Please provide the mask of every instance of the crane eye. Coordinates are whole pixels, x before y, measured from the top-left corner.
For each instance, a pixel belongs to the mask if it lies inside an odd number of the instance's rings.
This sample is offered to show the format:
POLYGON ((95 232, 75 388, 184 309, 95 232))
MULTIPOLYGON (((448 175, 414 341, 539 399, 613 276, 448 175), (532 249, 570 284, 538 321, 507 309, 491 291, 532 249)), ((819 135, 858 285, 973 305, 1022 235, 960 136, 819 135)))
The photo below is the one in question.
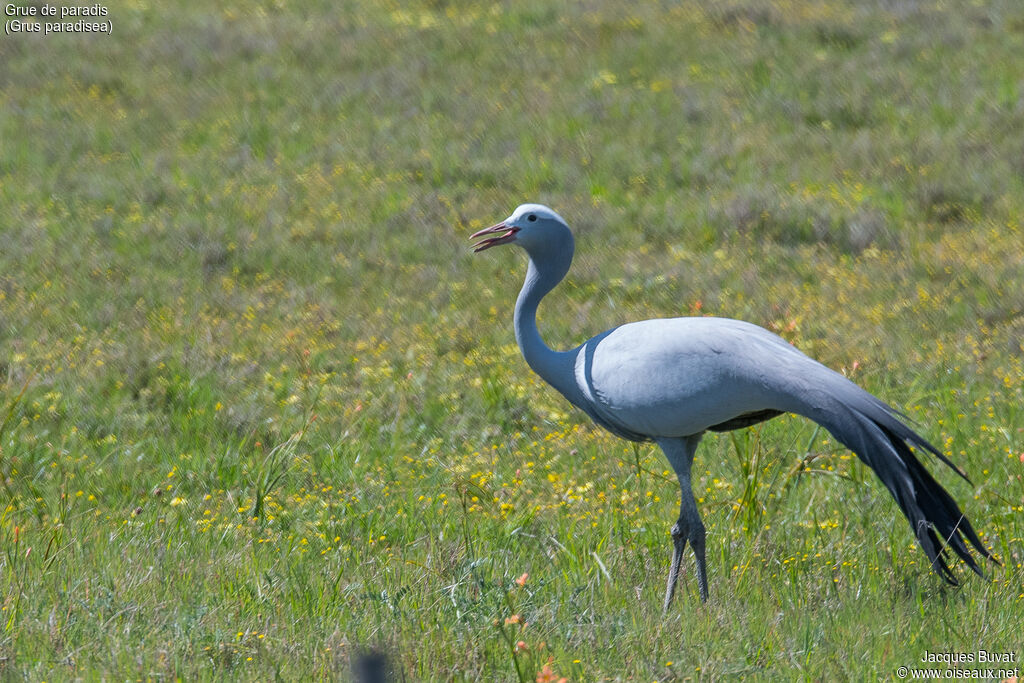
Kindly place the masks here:
POLYGON ((534 222, 537 220, 537 216, 535 214, 532 214, 528 215, 527 220, 530 222, 534 222))

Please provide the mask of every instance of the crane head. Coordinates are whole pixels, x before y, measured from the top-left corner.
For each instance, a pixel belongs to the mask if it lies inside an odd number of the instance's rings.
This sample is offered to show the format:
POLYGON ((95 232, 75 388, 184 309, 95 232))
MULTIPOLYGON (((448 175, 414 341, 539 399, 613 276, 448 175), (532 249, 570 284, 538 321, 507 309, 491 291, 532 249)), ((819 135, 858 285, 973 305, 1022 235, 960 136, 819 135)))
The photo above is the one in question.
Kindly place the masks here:
POLYGON ((475 253, 498 245, 519 242, 524 248, 536 241, 543 241, 545 229, 550 231, 549 223, 555 223, 568 230, 566 222, 554 210, 539 204, 523 204, 516 208, 510 216, 503 221, 472 234, 471 239, 489 236, 473 245, 475 253))

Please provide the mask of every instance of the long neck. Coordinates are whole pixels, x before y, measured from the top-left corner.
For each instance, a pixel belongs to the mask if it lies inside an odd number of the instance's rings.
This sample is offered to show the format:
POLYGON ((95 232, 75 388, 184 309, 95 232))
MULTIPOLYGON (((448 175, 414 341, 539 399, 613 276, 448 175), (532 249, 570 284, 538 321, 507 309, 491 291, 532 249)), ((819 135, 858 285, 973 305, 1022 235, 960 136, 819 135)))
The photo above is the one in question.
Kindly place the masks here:
POLYGON ((536 321, 537 308, 542 298, 561 281, 568 270, 572 257, 571 242, 569 248, 549 256, 531 254, 525 281, 517 299, 514 316, 515 337, 525 359, 531 368, 546 381, 568 398, 576 392, 573 376, 573 354, 551 350, 541 338, 536 321))

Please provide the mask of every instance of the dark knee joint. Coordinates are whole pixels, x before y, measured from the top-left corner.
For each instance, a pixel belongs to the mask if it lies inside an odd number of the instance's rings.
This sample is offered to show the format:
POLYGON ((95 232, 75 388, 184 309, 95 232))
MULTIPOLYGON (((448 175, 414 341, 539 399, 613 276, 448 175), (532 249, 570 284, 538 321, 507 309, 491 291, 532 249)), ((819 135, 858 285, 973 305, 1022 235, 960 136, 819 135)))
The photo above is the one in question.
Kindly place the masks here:
POLYGON ((705 543, 706 531, 704 526, 701 522, 690 527, 690 531, 688 539, 693 546, 703 548, 705 543))

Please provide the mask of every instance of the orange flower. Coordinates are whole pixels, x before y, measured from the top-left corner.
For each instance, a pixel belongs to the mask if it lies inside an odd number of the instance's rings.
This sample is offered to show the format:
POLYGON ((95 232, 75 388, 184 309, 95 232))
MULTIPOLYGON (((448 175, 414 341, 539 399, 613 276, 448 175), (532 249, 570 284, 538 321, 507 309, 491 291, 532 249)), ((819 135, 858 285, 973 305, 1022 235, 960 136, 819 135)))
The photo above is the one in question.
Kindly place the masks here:
POLYGON ((528 649, 527 644, 523 641, 521 640, 516 643, 515 648, 515 652, 524 651, 528 649))
POLYGON ((525 622, 523 622, 519 614, 515 614, 510 617, 506 618, 504 622, 506 625, 515 624, 521 624, 525 625, 525 622))
MULTIPOLYGON (((528 573, 523 573, 520 577, 515 580, 515 583, 520 587, 524 586, 528 579, 529 575, 528 573)), ((1021 457, 1024 458, 1024 456, 1021 457)))
POLYGON ((564 677, 558 678, 551 667, 550 663, 543 665, 542 670, 537 673, 536 679, 537 683, 566 683, 567 679, 564 677))

